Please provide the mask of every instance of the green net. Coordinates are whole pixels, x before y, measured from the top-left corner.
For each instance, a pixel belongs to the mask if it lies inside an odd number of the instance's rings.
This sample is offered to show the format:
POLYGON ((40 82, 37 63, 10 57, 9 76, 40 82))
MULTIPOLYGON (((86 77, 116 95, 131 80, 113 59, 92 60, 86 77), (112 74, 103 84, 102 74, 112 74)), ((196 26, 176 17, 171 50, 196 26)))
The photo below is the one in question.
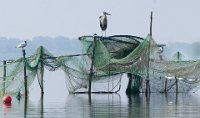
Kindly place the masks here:
MULTIPOLYGON (((0 88, 2 91, 6 91, 8 93, 16 93, 22 91, 24 86, 24 63, 22 58, 15 60, 2 64, 0 67, 2 71, 1 72, 2 76, 1 77, 1 84, 0 88)), ((38 73, 38 70, 41 68, 39 67, 41 60, 40 62, 41 56, 41 52, 40 54, 41 48, 41 47, 37 49, 36 53, 35 53, 31 56, 26 59, 26 66, 27 84, 28 88, 34 80, 36 76, 37 73, 40 74, 44 73, 43 72, 42 70, 40 73, 38 73)))
MULTIPOLYGON (((164 60, 162 56, 162 51, 161 49, 152 38, 148 35, 143 41, 137 41, 140 43, 131 42, 123 40, 124 41, 112 41, 112 39, 105 39, 101 37, 96 37, 95 43, 96 45, 94 53, 94 66, 97 72, 103 72, 109 75, 120 73, 130 73, 138 76, 145 80, 146 79, 149 79, 150 81, 151 92, 187 92, 193 89, 198 87, 199 83, 199 60, 193 61, 183 61, 180 59, 182 55, 178 52, 176 55, 176 58, 171 61, 164 60), (120 53, 124 51, 124 55, 120 53), (123 43, 123 45, 119 44, 123 43)), ((92 42, 87 40, 93 37, 83 37, 81 41, 83 42, 83 47, 84 52, 91 53, 92 42)), ((137 88, 140 88, 140 92, 144 92, 145 88, 145 81, 137 88)), ((136 86, 135 83, 139 80, 135 80, 132 86, 136 86)), ((121 38, 116 37, 117 40, 121 38)))
MULTIPOLYGON (((121 79, 123 74, 129 74, 132 80, 129 84, 134 92, 144 92, 145 88, 146 80, 149 80, 150 84, 150 88, 151 92, 187 92, 191 90, 197 90, 199 85, 200 79, 199 77, 200 73, 200 60, 191 61, 187 61, 181 60, 181 55, 179 52, 175 54, 174 58, 170 61, 163 58, 161 49, 152 38, 149 34, 145 39, 143 39, 138 37, 125 35, 117 35, 108 37, 93 36, 84 36, 79 38, 82 44, 82 54, 69 55, 65 55, 56 57, 47 50, 41 46, 36 50, 34 54, 26 58, 27 83, 29 88, 36 77, 38 80, 39 84, 42 89, 42 85, 44 73, 44 68, 50 71, 54 71, 61 68, 64 72, 66 77, 65 82, 66 82, 67 90, 71 93, 82 91, 87 91, 89 86, 89 79, 91 75, 92 87, 93 92, 103 91, 112 92, 117 91, 120 87, 121 79), (91 66, 93 66, 93 70, 91 70, 91 66)), ((0 64, 0 77, 1 81, 0 86, 0 90, 3 92, 12 93, 16 93, 24 90, 24 63, 22 58, 10 61, 0 64)))

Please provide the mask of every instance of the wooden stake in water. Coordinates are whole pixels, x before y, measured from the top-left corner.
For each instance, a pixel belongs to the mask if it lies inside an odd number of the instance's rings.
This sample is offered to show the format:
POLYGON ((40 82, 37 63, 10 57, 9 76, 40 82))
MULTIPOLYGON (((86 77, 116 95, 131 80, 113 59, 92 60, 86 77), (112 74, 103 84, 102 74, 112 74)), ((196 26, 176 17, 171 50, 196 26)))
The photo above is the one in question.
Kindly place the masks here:
POLYGON ((147 73, 146 86, 146 91, 144 92, 149 93, 150 93, 150 89, 149 78, 149 74, 150 60, 150 48, 151 44, 152 32, 152 24, 153 16, 153 12, 151 12, 150 23, 150 38, 148 48, 148 53, 147 66, 147 73))
POLYGON ((25 94, 24 92, 25 96, 26 98, 28 95, 27 82, 26 68, 26 58, 25 54, 26 56, 25 49, 22 49, 23 57, 24 71, 24 84, 25 94))
MULTIPOLYGON (((178 78, 175 76, 176 89, 176 93, 178 93, 179 92, 178 87, 178 78)), ((180 52, 177 52, 177 61, 180 61, 181 60, 181 56, 180 52)))
POLYGON ((96 42, 96 38, 94 33, 93 39, 92 48, 91 61, 92 61, 91 64, 89 76, 89 86, 88 93, 91 93, 91 89, 92 79, 94 72, 93 71, 94 61, 94 57, 96 42))
POLYGON ((166 77, 165 81, 164 92, 167 93, 167 81, 168 81, 166 77))
POLYGON ((41 93, 43 96, 44 92, 44 87, 43 83, 44 83, 43 77, 44 73, 44 69, 43 56, 43 46, 41 46, 41 56, 40 60, 41 58, 40 62, 41 66, 40 68, 41 80, 41 93))
POLYGON ((5 87, 6 75, 6 61, 4 59, 3 64, 4 68, 3 81, 3 94, 5 94, 5 87))
POLYGON ((175 75, 176 87, 176 93, 178 93, 178 80, 176 76, 175 75))

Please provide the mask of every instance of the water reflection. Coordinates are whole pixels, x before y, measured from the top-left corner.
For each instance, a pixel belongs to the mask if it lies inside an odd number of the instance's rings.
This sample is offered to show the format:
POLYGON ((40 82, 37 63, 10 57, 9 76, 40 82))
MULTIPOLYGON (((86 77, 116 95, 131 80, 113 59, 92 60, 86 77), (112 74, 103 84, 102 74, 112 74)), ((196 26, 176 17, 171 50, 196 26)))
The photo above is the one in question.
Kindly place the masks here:
POLYGON ((2 109, 3 113, 3 118, 7 118, 7 114, 9 113, 11 107, 11 103, 3 103, 2 105, 3 111, 2 109))
POLYGON ((28 97, 24 97, 24 118, 26 118, 27 112, 28 99, 28 97))
POLYGON ((3 103, 2 106, 4 114, 5 113, 9 112, 11 108, 11 105, 13 104, 9 103, 3 103))
POLYGON ((24 99, 24 96, 19 101, 13 97, 13 101, 12 104, 2 104, 1 110, 0 110, 2 118, 20 118, 24 117, 27 118, 38 117, 43 118, 43 117, 76 118, 112 118, 110 117, 119 118, 131 118, 135 117, 140 118, 140 117, 145 118, 153 118, 157 117, 158 118, 163 117, 161 118, 175 117, 184 118, 192 117, 197 118, 195 117, 200 117, 200 100, 198 95, 194 94, 175 94, 177 93, 161 94, 152 93, 147 96, 144 94, 127 95, 123 95, 117 94, 93 94, 90 96, 86 95, 88 94, 70 95, 66 96, 68 97, 63 97, 59 96, 54 98, 50 98, 49 96, 39 96, 40 98, 34 102, 31 98, 24 99))
POLYGON ((44 99, 44 95, 42 93, 39 103, 40 101, 40 112, 41 118, 45 117, 44 116, 43 113, 44 115, 44 101, 43 103, 44 99))
POLYGON ((112 117, 121 117, 122 115, 121 109, 122 111, 121 104, 121 99, 119 94, 92 94, 91 97, 91 101, 88 100, 88 95, 69 95, 67 98, 66 105, 65 110, 66 108, 66 116, 68 117, 72 116, 78 118, 80 117, 83 118, 105 117, 103 118, 112 117))
POLYGON ((123 117, 123 115, 126 116, 126 114, 123 114, 123 107, 121 107, 122 105, 121 100, 121 96, 118 94, 109 94, 105 95, 94 95, 93 99, 92 100, 92 107, 91 105, 92 113, 91 111, 92 117, 98 117, 96 118, 100 117, 99 118, 101 117, 108 118, 115 117, 113 118, 123 117))

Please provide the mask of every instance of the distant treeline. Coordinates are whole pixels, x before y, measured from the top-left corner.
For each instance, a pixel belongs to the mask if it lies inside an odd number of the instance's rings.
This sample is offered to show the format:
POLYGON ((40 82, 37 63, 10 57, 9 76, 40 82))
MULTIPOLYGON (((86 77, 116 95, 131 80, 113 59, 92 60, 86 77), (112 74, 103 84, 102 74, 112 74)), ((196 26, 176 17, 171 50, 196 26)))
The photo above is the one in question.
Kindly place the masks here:
MULTIPOLYGON (((71 39, 64 37, 61 36, 53 38, 48 37, 44 37, 40 36, 41 37, 36 37, 30 40, 27 40, 28 43, 26 48, 26 52, 27 56, 30 55, 32 55, 37 48, 42 45, 43 46, 52 53, 57 56, 60 55, 65 55, 69 54, 80 53, 81 51, 80 40, 79 42, 78 38, 76 39, 71 39)), ((22 55, 21 49, 16 48, 17 45, 23 41, 21 39, 13 38, 0 38, 0 61, 3 60, 15 59, 21 57, 22 55)))
MULTIPOLYGON (((26 40, 28 41, 28 44, 26 48, 26 52, 27 56, 32 54, 38 47, 42 45, 43 46, 53 54, 57 56, 62 55, 72 54, 81 53, 81 44, 77 37, 77 39, 70 39, 66 37, 61 36, 53 38, 49 37, 39 36, 41 37, 36 37, 30 40, 26 40)), ((170 43, 165 46, 164 51, 164 58, 169 59, 171 59, 174 53, 175 53, 178 51, 183 55, 183 59, 188 60, 195 60, 200 59, 200 42, 196 42, 192 43, 170 43)), ((7 38, 3 37, 1 38, 0 39, 0 61, 3 60, 15 59, 20 57, 22 56, 21 49, 17 49, 16 46, 23 41, 21 39, 13 38, 7 38)))

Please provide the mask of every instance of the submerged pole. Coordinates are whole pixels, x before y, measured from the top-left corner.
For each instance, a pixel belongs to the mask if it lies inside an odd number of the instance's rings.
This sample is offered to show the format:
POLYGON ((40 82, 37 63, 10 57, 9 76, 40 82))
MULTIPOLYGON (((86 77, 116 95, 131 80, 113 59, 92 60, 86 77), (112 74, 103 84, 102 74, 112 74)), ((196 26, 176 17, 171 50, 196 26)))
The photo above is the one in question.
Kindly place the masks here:
POLYGON ((22 49, 23 57, 24 73, 24 87, 25 91, 24 92, 26 98, 28 95, 27 82, 26 68, 26 58, 25 54, 26 56, 25 49, 22 49))
POLYGON ((5 87, 6 75, 6 61, 4 59, 3 64, 4 68, 3 79, 3 94, 5 94, 5 87))
POLYGON ((89 76, 89 86, 88 93, 91 93, 91 89, 92 79, 94 72, 93 71, 94 61, 94 57, 96 42, 96 36, 95 38, 96 34, 94 34, 93 39, 92 47, 91 60, 92 61, 91 64, 89 76))
POLYGON ((150 48, 151 44, 152 32, 152 28, 153 16, 153 12, 151 12, 150 21, 150 38, 148 48, 148 55, 147 59, 148 57, 147 62, 147 74, 146 85, 146 89, 145 93, 150 93, 150 87, 149 80, 150 82, 149 78, 150 80, 149 75, 150 59, 150 48))

